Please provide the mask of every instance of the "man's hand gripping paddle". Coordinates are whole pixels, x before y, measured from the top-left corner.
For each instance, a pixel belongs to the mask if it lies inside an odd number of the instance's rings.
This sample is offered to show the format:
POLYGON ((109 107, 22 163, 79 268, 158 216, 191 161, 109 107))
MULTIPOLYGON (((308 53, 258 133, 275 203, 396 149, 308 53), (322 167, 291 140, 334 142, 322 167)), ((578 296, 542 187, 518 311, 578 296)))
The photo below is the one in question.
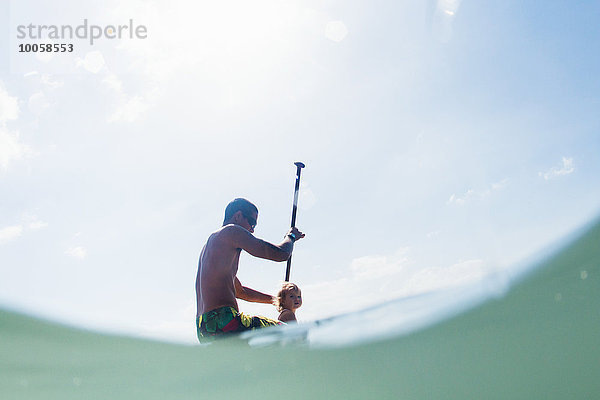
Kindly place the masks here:
MULTIPOLYGON (((301 169, 306 166, 301 162, 294 162, 297 168, 296 175, 294 196, 292 213, 291 226, 292 228, 295 227, 296 218, 297 210, 298 196, 300 183, 301 169)), ((287 261, 287 265, 285 277, 285 281, 287 282, 289 281, 291 266, 291 262, 292 256, 291 258, 291 254, 287 261)))

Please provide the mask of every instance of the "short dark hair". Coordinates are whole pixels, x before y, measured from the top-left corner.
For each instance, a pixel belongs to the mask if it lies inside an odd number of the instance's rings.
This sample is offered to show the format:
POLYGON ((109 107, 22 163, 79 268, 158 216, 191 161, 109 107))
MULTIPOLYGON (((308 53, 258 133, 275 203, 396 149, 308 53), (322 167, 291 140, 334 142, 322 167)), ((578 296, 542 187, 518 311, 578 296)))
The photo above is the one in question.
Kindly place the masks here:
POLYGON ((236 212, 240 211, 246 216, 250 216, 252 212, 258 213, 258 208, 252 203, 246 199, 242 198, 236 198, 229 203, 226 208, 225 213, 223 225, 226 225, 227 223, 233 216, 236 212))

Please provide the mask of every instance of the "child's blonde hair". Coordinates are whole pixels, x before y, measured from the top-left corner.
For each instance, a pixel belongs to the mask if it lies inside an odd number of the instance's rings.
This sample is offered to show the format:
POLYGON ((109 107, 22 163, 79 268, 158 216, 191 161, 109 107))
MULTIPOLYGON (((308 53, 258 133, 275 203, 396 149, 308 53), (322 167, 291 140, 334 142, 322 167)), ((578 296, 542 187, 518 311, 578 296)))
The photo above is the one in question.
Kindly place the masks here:
POLYGON ((274 304, 279 312, 283 311, 284 307, 283 309, 284 298, 287 293, 294 291, 301 292, 297 285, 293 283, 288 282, 284 282, 281 288, 275 297, 274 304))

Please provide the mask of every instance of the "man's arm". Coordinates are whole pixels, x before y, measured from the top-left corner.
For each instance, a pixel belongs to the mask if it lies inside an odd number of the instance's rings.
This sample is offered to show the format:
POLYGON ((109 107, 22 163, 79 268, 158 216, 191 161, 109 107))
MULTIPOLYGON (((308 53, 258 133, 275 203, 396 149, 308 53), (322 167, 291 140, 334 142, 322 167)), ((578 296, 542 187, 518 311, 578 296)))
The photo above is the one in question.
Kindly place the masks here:
POLYGON ((244 229, 235 225, 228 226, 228 232, 231 236, 232 241, 235 247, 243 249, 252 255, 256 257, 267 259, 280 262, 285 261, 290 257, 293 250, 294 241, 289 234, 294 234, 297 240, 302 239, 305 235, 296 228, 291 229, 280 244, 275 245, 257 238, 251 233, 244 229))
POLYGON ((268 304, 273 304, 273 296, 263 293, 247 287, 242 286, 242 285, 236 276, 235 278, 235 294, 237 298, 247 301, 268 304))

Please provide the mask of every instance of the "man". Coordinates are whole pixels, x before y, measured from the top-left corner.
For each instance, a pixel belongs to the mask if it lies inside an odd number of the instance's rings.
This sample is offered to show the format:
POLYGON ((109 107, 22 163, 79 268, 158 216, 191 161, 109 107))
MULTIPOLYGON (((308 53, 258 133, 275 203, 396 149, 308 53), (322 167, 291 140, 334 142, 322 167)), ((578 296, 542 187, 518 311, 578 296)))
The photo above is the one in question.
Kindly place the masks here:
POLYGON ((279 324, 279 322, 265 317, 251 316, 240 313, 236 298, 258 303, 273 304, 273 296, 243 286, 236 277, 241 250, 245 250, 253 256, 279 262, 286 261, 292 254, 294 242, 306 236, 296 228, 291 228, 278 246, 256 238, 253 234, 258 218, 258 208, 253 204, 244 198, 237 198, 230 202, 226 208, 223 226, 209 237, 201 252, 196 280, 197 312, 196 322, 198 339, 228 333, 237 332, 279 324))

